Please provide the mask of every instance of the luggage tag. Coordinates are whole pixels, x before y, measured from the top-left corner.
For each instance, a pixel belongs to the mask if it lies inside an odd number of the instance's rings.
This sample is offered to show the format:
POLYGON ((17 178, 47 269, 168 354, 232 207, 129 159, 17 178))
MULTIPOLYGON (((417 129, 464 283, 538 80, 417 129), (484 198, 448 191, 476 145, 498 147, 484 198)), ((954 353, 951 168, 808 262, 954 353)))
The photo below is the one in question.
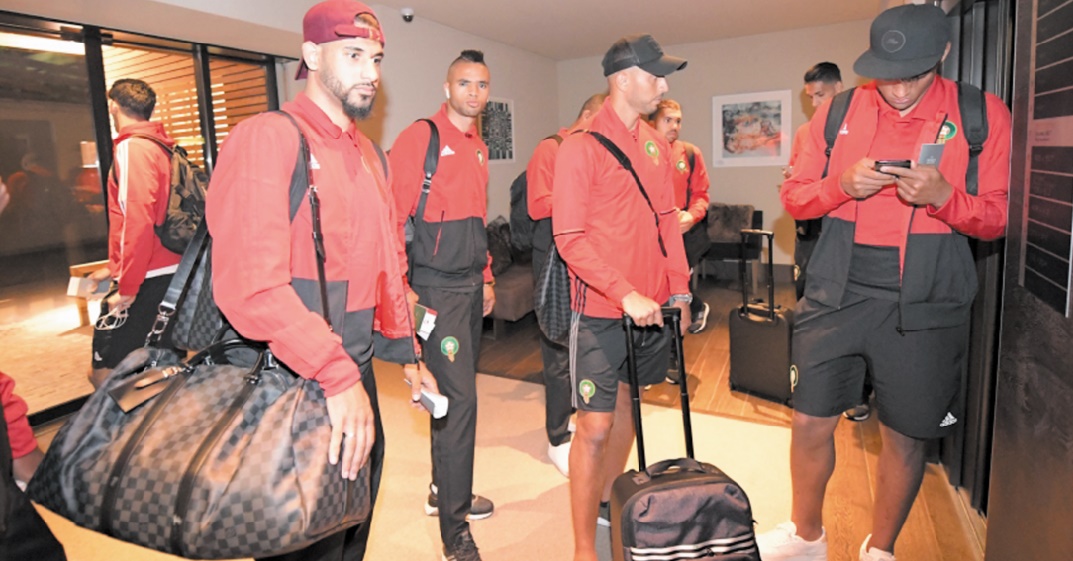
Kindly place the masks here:
POLYGON ((157 368, 151 368, 123 382, 108 392, 110 396, 124 413, 128 413, 155 397, 168 388, 170 384, 163 383, 182 373, 184 365, 173 365, 157 368))
POLYGON ((435 326, 437 316, 437 312, 425 306, 416 303, 414 309, 415 322, 417 326, 416 332, 423 340, 427 340, 435 326))

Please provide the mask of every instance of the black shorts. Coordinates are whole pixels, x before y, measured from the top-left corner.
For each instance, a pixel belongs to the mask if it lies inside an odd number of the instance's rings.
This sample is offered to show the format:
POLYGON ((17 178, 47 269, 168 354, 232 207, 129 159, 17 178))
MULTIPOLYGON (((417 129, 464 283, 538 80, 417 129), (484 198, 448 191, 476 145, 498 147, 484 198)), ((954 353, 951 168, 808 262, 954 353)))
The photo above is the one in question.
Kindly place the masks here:
MULTIPOLYGON (((622 320, 580 316, 576 339, 571 340, 570 351, 572 356, 571 379, 573 391, 573 406, 579 410, 597 412, 614 412, 616 404, 619 382, 629 384, 625 330, 622 320)), ((641 386, 662 382, 665 378, 669 359, 669 338, 663 329, 656 327, 634 329, 634 347, 639 382, 641 386)))
POLYGON ((961 416, 957 401, 965 369, 968 341, 968 324, 951 328, 898 332, 898 302, 867 297, 847 292, 840 308, 830 308, 805 298, 799 301, 795 317, 793 340, 792 376, 795 381, 793 400, 795 410, 815 417, 833 417, 859 403, 867 369, 872 373, 880 422, 898 432, 916 438, 942 437, 952 432, 961 416))
MULTIPOLYGON (((144 280, 133 304, 127 310, 127 317, 118 328, 110 329, 99 329, 110 321, 101 319, 109 314, 108 298, 117 293, 118 287, 114 282, 112 288, 101 303, 100 317, 94 328, 92 346, 93 351, 92 364, 94 369, 112 369, 131 352, 144 346, 148 334, 154 324, 160 304, 174 275, 169 274, 144 280)), ((170 348, 172 322, 161 338, 159 348, 170 348)))

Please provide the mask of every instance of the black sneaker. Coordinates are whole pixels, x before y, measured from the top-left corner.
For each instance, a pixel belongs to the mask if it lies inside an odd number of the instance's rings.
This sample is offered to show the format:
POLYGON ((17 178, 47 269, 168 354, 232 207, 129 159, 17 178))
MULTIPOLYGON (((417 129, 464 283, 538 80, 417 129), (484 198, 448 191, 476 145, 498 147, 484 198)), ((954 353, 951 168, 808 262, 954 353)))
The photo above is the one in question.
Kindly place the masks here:
POLYGON ((704 303, 702 309, 692 315, 692 322, 688 329, 688 333, 696 334, 704 330, 706 326, 708 317, 710 310, 710 306, 706 303, 704 303))
MULTIPOLYGON (((473 494, 471 498, 471 505, 470 512, 467 516, 467 520, 471 521, 484 519, 490 517, 494 511, 494 504, 489 499, 473 494)), ((425 511, 428 516, 438 516, 438 499, 435 485, 430 485, 430 492, 424 507, 425 511)))
POLYGON ((855 422, 861 422, 867 420, 871 414, 871 409, 869 404, 865 403, 849 409, 843 412, 843 416, 848 419, 855 422))
POLYGON ((445 544, 443 549, 442 561, 481 561, 478 549, 468 528, 456 537, 449 546, 445 544))
POLYGON ((599 507, 597 520, 597 524, 601 526, 607 527, 611 527, 610 516, 610 502, 600 502, 599 507))

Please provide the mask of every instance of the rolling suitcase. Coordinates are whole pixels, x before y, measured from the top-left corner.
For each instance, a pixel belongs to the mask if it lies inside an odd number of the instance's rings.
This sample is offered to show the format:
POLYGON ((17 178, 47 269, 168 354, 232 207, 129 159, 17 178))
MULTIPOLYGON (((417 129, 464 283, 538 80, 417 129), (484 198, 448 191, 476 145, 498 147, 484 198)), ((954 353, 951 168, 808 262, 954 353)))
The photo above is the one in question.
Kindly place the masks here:
POLYGON ((664 315, 673 331, 681 375, 680 392, 687 457, 663 461, 649 466, 645 459, 637 372, 633 344, 633 324, 629 317, 625 317, 629 373, 633 419, 637 441, 639 470, 630 470, 616 478, 613 484, 610 508, 613 557, 614 561, 670 561, 704 559, 723 561, 759 561, 750 504, 746 495, 736 482, 715 466, 695 460, 689 409, 688 384, 683 357, 680 309, 664 308, 664 315))
POLYGON ((742 306, 731 310, 729 316, 730 350, 730 386, 732 390, 745 392, 790 406, 792 393, 791 354, 791 340, 793 321, 793 310, 774 305, 773 231, 745 229, 741 232, 743 247, 749 236, 760 236, 768 238, 768 300, 766 304, 761 300, 750 302, 745 277, 745 260, 741 258, 739 264, 742 289, 742 306))

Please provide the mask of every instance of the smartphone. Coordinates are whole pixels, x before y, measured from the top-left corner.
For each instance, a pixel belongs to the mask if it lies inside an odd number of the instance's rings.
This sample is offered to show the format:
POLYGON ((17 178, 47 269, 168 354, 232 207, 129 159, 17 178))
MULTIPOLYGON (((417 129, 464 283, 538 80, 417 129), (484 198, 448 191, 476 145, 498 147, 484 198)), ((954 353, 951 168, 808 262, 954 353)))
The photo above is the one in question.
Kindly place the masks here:
POLYGON ((893 167, 899 167, 907 169, 911 168, 911 160, 877 160, 874 166, 874 171, 880 171, 880 167, 884 166, 893 167))

